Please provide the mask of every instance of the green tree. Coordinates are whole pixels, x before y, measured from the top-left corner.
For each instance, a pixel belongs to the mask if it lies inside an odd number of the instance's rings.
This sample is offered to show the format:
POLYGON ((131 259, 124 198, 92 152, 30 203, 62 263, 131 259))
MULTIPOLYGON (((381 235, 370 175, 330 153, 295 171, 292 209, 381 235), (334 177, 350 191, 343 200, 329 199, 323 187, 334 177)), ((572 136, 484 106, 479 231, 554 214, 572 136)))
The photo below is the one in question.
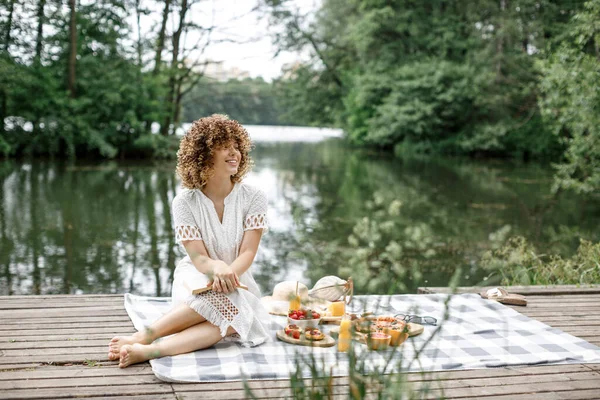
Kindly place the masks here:
POLYGON ((564 189, 573 190, 579 193, 597 193, 600 189, 600 12, 600 0, 593 0, 586 2, 584 9, 574 17, 568 37, 558 43, 555 50, 550 50, 549 58, 538 63, 543 76, 539 85, 543 95, 540 99, 540 104, 545 120, 566 145, 566 149, 563 159, 556 166, 555 190, 564 189))

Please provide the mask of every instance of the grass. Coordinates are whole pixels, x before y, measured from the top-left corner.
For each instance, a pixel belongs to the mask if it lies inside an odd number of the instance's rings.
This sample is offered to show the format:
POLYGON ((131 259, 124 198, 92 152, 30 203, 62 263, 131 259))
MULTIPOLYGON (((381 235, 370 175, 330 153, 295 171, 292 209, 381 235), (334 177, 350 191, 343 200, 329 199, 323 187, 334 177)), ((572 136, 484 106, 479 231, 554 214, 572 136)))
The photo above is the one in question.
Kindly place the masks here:
MULTIPOLYGON (((292 361, 293 367, 289 377, 289 391, 284 395, 297 399, 321 400, 344 397, 354 400, 363 399, 367 397, 377 399, 417 399, 426 397, 431 389, 441 389, 439 382, 435 380, 431 381, 423 380, 418 388, 409 382, 407 372, 418 370, 420 356, 427 347, 439 333, 444 323, 449 317, 449 304, 451 297, 449 295, 444 305, 444 315, 428 339, 418 346, 414 341, 408 340, 401 346, 413 346, 414 359, 409 360, 403 358, 404 352, 398 354, 398 348, 392 347, 392 351, 384 352, 385 362, 383 366, 375 366, 369 362, 370 352, 366 350, 365 345, 353 340, 346 356, 336 356, 337 362, 333 365, 328 365, 306 347, 298 346, 292 361), (347 363, 347 376, 342 376, 345 370, 336 373, 335 367, 339 367, 341 363, 347 363)), ((244 385, 246 397, 253 399, 257 398, 250 386, 249 382, 245 380, 244 385)), ((450 287, 456 287, 461 271, 457 270, 450 283, 450 287)), ((375 314, 387 314, 386 307, 376 306, 374 312, 378 309, 383 311, 375 314)))
POLYGON ((496 250, 486 252, 482 258, 482 267, 490 271, 492 276, 501 276, 501 285, 549 285, 570 284, 577 285, 600 284, 600 243, 595 244, 585 240, 581 240, 577 252, 570 258, 563 258, 558 255, 552 255, 538 254, 535 248, 522 237, 515 237, 508 240, 504 246, 496 250))

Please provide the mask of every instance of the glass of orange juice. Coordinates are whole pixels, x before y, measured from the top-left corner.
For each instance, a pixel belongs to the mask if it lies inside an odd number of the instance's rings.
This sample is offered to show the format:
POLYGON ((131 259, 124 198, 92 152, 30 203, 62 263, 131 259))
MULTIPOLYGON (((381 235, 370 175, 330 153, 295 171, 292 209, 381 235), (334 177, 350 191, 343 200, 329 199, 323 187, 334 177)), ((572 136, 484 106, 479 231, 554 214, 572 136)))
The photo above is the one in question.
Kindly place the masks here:
POLYGON ((328 310, 332 313, 330 314, 335 317, 340 317, 344 315, 345 313, 345 302, 342 300, 338 301, 334 301, 328 306, 328 310))
POLYGON ((342 318, 340 323, 340 327, 338 341, 338 351, 342 352, 346 352, 349 348, 352 340, 351 335, 351 325, 352 321, 348 318, 342 318))
POLYGON ((301 301, 300 296, 296 295, 294 295, 290 300, 289 306, 289 310, 300 310, 301 306, 301 301))

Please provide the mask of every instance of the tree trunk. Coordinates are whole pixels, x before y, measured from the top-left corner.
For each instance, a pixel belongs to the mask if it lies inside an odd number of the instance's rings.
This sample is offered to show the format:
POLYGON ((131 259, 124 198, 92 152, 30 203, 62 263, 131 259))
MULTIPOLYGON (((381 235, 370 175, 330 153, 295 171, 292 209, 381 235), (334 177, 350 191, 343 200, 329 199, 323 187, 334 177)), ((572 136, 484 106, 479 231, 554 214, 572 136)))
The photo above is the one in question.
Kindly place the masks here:
POLYGON ((174 101, 177 81, 176 77, 178 69, 178 63, 180 38, 184 28, 185 17, 188 9, 188 4, 187 0, 182 0, 178 29, 174 32, 173 39, 173 48, 171 65, 169 73, 168 89, 168 93, 166 101, 167 112, 165 118, 165 120, 161 127, 161 134, 165 136, 169 135, 171 125, 174 112, 174 101))
MULTIPOLYGON (((11 34, 15 0, 9 1, 8 10, 8 14, 6 26, 6 30, 4 38, 4 44, 3 49, 8 58, 11 38, 11 34)), ((7 98, 8 94, 3 85, 0 89, 0 131, 3 135, 5 131, 4 126, 4 121, 7 115, 7 98)))
MULTIPOLYGON (((502 69, 502 60, 503 48, 504 44, 503 37, 504 33, 502 31, 503 26, 500 22, 497 27, 497 31, 498 39, 496 49, 496 79, 499 79, 501 77, 502 69)), ((505 12, 507 8, 507 4, 508 0, 500 0, 500 16, 499 20, 502 21, 505 17, 505 12)))
POLYGON ((7 95, 6 91, 2 88, 1 90, 0 88, 0 132, 4 133, 5 132, 4 121, 7 115, 7 95))
POLYGON ((8 14, 6 31, 5 35, 4 50, 8 54, 11 38, 12 23, 14 11, 14 6, 15 0, 11 0, 9 4, 8 9, 8 14))
POLYGON ((181 101, 183 96, 182 89, 182 82, 180 79, 176 86, 176 92, 174 108, 173 115, 173 125, 178 126, 180 121, 181 107, 181 101))
POLYGON ((140 6, 140 0, 136 0, 135 6, 136 10, 137 30, 138 39, 137 40, 137 57, 138 65, 141 70, 142 64, 142 49, 141 30, 140 17, 141 19, 140 6))
POLYGON ((76 9, 75 11, 76 4, 76 0, 69 0, 70 12, 70 23, 69 30, 70 36, 70 48, 68 64, 68 83, 67 88, 70 94, 71 99, 76 97, 76 92, 75 88, 76 82, 76 66, 77 44, 76 9))
POLYGON ((165 8, 164 6, 162 21, 157 42, 155 61, 155 67, 154 65, 153 75, 157 75, 160 70, 162 59, 162 53, 164 49, 166 26, 168 18, 170 5, 172 0, 165 0, 165 8))
POLYGON ((36 45, 34 62, 38 67, 41 63, 42 52, 43 42, 43 27, 45 18, 44 11, 46 0, 39 0, 37 14, 38 21, 37 30, 36 45))

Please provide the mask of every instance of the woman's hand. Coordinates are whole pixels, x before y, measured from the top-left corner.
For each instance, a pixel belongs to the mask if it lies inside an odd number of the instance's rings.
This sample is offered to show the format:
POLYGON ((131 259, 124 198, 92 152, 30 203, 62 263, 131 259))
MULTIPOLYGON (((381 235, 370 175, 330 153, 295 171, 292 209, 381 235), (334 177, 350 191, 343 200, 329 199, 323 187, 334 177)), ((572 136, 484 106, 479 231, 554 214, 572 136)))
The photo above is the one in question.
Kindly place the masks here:
POLYGON ((213 269, 213 282, 212 286, 214 290, 218 292, 229 293, 233 292, 238 285, 239 287, 239 279, 231 267, 224 262, 219 260, 216 260, 213 269))

